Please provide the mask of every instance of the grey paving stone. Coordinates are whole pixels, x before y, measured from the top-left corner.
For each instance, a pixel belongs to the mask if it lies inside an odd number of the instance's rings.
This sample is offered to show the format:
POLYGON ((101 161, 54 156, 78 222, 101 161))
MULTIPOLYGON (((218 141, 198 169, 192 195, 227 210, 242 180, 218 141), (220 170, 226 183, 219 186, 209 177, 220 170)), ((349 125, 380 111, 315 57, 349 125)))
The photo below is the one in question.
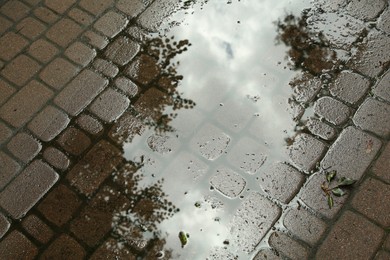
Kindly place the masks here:
POLYGON ((53 147, 49 147, 44 151, 43 155, 44 159, 51 165, 56 168, 62 170, 66 170, 68 167, 70 163, 70 161, 69 159, 64 153, 53 147))
POLYGON ((332 95, 342 100, 351 104, 355 104, 357 102, 362 99, 362 98, 367 92, 369 88, 370 84, 369 80, 358 74, 354 73, 350 71, 342 71, 337 77, 334 82, 332 82, 329 86, 330 91, 332 95))
POLYGON ((333 140, 336 136, 337 133, 335 129, 329 125, 315 118, 310 118, 307 123, 307 127, 308 129, 312 134, 317 136, 325 140, 333 140))
POLYGON ((386 6, 386 0, 377 0, 373 1, 367 0, 351 0, 346 9, 349 13, 359 19, 367 21, 373 19, 378 16, 381 11, 383 11, 386 6))
POLYGON ((77 118, 76 123, 84 130, 89 133, 93 135, 98 135, 102 133, 104 129, 102 124, 96 119, 92 117, 89 115, 82 114, 77 118))
POLYGON ((339 137, 329 149, 321 163, 321 168, 331 170, 336 170, 339 176, 348 177, 352 179, 359 180, 376 155, 380 148, 381 142, 376 138, 353 127, 348 127, 343 130, 339 137))
POLYGON ((103 59, 98 58, 94 60, 93 65, 95 69, 107 77, 113 78, 117 75, 119 71, 118 67, 111 63, 103 59))
POLYGON ((70 120, 66 114, 58 109, 52 106, 46 106, 28 125, 29 130, 33 132, 39 139, 46 142, 51 140, 55 138, 62 130, 66 128, 70 120))
POLYGON ((311 245, 313 245, 318 242, 318 241, 322 236, 327 226, 326 222, 318 218, 311 214, 305 209, 299 209, 293 208, 287 212, 283 220, 283 223, 288 230, 297 237, 311 245))
POLYGON ((117 64, 121 66, 122 66, 126 64, 134 58, 139 51, 141 46, 137 43, 126 37, 121 36, 117 38, 114 42, 109 44, 105 51, 105 55, 108 59, 117 64))
POLYGON ((136 96, 138 94, 139 90, 137 85, 129 79, 125 77, 119 77, 115 79, 115 86, 121 90, 127 95, 131 98, 132 97, 136 96))
POLYGON ((128 107, 131 101, 127 97, 119 93, 111 88, 108 88, 99 95, 89 108, 92 113, 102 120, 106 122, 111 122, 119 118, 124 112, 128 107))
POLYGON ((361 44, 355 54, 352 56, 347 65, 352 68, 357 70, 363 74, 371 77, 375 77, 379 75, 384 69, 386 64, 390 61, 390 37, 386 36, 379 32, 375 30, 370 30, 370 31, 365 42, 361 44))
POLYGON ((54 100, 55 104, 56 104, 63 109, 68 113, 73 116, 74 116, 80 113, 82 109, 84 109, 105 87, 108 83, 108 81, 99 75, 94 72, 90 70, 86 69, 80 73, 77 77, 60 92, 54 100))
POLYGON ((245 252, 252 252, 257 245, 279 217, 281 213, 281 209, 264 197, 259 193, 253 192, 248 195, 237 210, 234 216, 230 227, 230 231, 234 244, 238 246, 239 249, 245 252))
POLYGON ((94 28, 98 31, 107 36, 111 38, 112 38, 116 35, 123 29, 124 29, 128 22, 128 21, 125 16, 122 15, 118 13, 111 11, 110 11, 105 14, 94 24, 94 28))
POLYGON ((267 159, 267 154, 266 156, 267 149, 261 143, 254 139, 247 137, 242 137, 232 148, 227 156, 227 160, 230 165, 245 172, 249 174, 256 174, 260 169, 263 165, 267 159))
POLYGON ((288 203, 298 192, 302 185, 304 181, 304 176, 299 172, 292 167, 288 165, 281 163, 274 163, 267 169, 258 176, 260 186, 264 192, 283 203, 288 203))
POLYGON ((377 28, 388 34, 390 34, 390 7, 388 6, 384 12, 381 15, 378 20, 377 24, 377 28))
POLYGON ((355 195, 352 201, 352 207, 353 207, 367 217, 373 220, 381 225, 385 227, 390 227, 390 184, 386 184, 372 178, 366 180, 359 186, 358 191, 355 195))
POLYGON ((140 25, 148 30, 153 31, 157 31, 158 27, 162 25, 160 24, 175 11, 178 5, 178 2, 174 0, 156 0, 158 1, 154 1, 140 16, 139 15, 138 22, 140 25))
POLYGON ((139 14, 146 8, 149 2, 148 1, 136 0, 130 2, 126 0, 118 0, 116 4, 116 6, 119 10, 123 12, 132 18, 136 17, 139 14))
POLYGON ((7 145, 7 148, 12 154, 23 162, 26 163, 33 159, 40 151, 42 147, 42 145, 30 135, 22 132, 23 133, 19 133, 13 137, 7 145))
POLYGON ((322 97, 315 102, 314 108, 314 112, 321 117, 322 117, 327 121, 335 125, 340 125, 344 123, 349 119, 350 113, 350 109, 345 105, 339 101, 330 97, 322 97))
POLYGON ((11 224, 9 220, 1 213, 0 214, 0 239, 4 236, 9 229, 11 224))
POLYGON ((77 41, 71 45, 66 49, 64 53, 69 59, 78 64, 84 67, 85 66, 96 56, 96 51, 93 49, 82 43, 77 41))
POLYGON ((390 143, 387 143, 386 147, 385 148, 382 152, 380 156, 376 161, 373 167, 372 166, 372 171, 376 176, 380 178, 384 181, 388 183, 390 183, 390 174, 388 174, 390 167, 390 143))
POLYGON ((224 195, 230 198, 234 198, 240 195, 241 193, 244 189, 246 185, 246 182, 244 178, 239 174, 228 168, 220 167, 219 167, 210 179, 210 184, 220 192, 224 195))
POLYGON ((322 84, 321 80, 308 73, 303 73, 298 76, 289 83, 290 85, 293 89, 293 95, 294 99, 300 103, 308 103, 312 101, 320 91, 322 84))
POLYGON ((384 75, 378 82, 374 87, 372 91, 374 94, 387 101, 390 102, 390 70, 388 70, 384 75))
POLYGON ((15 230, 10 233, 2 240, 0 242, 0 247, 1 257, 4 259, 17 259, 32 260, 37 255, 38 251, 37 247, 19 231, 15 230))
POLYGON ((356 125, 364 130, 372 132, 384 138, 388 137, 390 133, 390 105, 372 98, 367 98, 364 102, 359 108, 353 117, 353 121, 356 125))
POLYGON ((55 183, 59 178, 57 173, 47 165, 39 160, 34 161, 11 182, 0 194, 0 203, 5 210, 15 219, 19 219, 23 217, 42 197, 55 183))
POLYGON ((308 259, 309 250, 300 244, 296 241, 286 235, 286 234, 278 232, 274 232, 270 237, 269 242, 270 246, 285 256, 286 256, 290 259, 295 260, 308 259))
POLYGON ((318 173, 313 174, 307 182, 303 187, 298 195, 301 200, 310 208, 316 212, 329 219, 332 219, 339 211, 348 197, 350 191, 346 190, 346 195, 339 197, 333 197, 334 201, 334 205, 331 209, 329 208, 326 195, 320 187, 326 182, 326 178, 324 174, 318 173))
POLYGON ((332 228, 332 229, 318 250, 315 259, 371 259, 375 254, 377 249, 380 245, 384 236, 384 231, 366 219, 350 211, 346 211, 340 218, 332 228))
POLYGON ((9 156, 3 152, 1 150, 0 153, 0 189, 2 189, 11 181, 13 177, 15 177, 21 168, 19 164, 9 156))
POLYGON ((308 134, 303 134, 298 135, 295 139, 293 144, 288 147, 288 151, 289 157, 291 161, 298 169, 308 173, 313 170, 317 163, 322 157, 326 149, 325 144, 308 134))

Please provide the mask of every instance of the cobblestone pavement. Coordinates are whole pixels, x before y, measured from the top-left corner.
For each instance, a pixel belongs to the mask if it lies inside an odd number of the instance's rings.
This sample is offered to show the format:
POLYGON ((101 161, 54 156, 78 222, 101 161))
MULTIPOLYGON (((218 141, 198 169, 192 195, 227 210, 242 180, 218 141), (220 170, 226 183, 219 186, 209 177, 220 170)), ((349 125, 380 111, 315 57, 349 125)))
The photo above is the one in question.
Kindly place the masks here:
MULTIPOLYGON (((293 93, 290 99, 297 131, 288 140, 286 161, 268 163, 271 151, 255 137, 259 129, 243 115, 246 107, 233 111, 226 102, 220 104, 219 89, 211 90, 209 99, 220 109, 188 114, 191 119, 182 133, 192 154, 181 148, 183 144, 168 135, 177 110, 191 111, 196 102, 182 97, 176 87, 182 79, 170 61, 190 45, 187 41, 171 42, 158 36, 146 37, 146 33, 159 31, 162 22, 175 11, 191 9, 194 1, 152 0, 10 0, 0 2, 0 259, 197 259, 200 252, 181 253, 165 247, 170 241, 158 232, 161 223, 179 214, 179 208, 169 200, 163 185, 171 185, 182 192, 179 186, 187 180, 173 173, 189 171, 201 191, 217 193, 216 197, 195 203, 195 209, 208 202, 213 210, 221 204, 216 198, 232 202, 231 224, 226 239, 217 247, 202 248, 214 259, 390 259, 390 19, 389 2, 384 0, 367 1, 351 0, 317 1, 313 8, 304 10, 301 17, 290 16, 279 22, 279 40, 289 48, 290 65, 302 73, 290 83, 293 93), (176 151, 173 165, 163 166, 142 151, 130 151, 140 155, 138 161, 128 159, 126 145, 138 142, 144 133, 150 134, 146 141, 150 149, 162 156, 176 151), (327 189, 327 180, 332 172, 337 174, 329 185, 346 178, 357 181, 340 196, 340 191, 327 189), (144 178, 152 167, 158 169, 149 178, 164 176, 164 181, 157 181, 145 189, 144 178), (207 164, 221 159, 227 162, 215 167, 207 164), (207 115, 215 116, 215 122, 201 121, 207 115), (174 112, 166 114, 167 107, 174 112)), ((179 250, 191 249, 192 234, 188 237, 173 230, 179 250)), ((207 237, 202 239, 206 245, 212 240, 207 237)))

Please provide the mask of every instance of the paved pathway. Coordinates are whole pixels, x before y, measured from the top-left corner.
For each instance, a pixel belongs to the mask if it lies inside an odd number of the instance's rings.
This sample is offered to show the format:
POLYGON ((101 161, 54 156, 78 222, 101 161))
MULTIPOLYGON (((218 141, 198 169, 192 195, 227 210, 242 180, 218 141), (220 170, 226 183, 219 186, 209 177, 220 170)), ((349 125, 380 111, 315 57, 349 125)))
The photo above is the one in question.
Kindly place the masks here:
MULTIPOLYGON (((162 241, 146 242, 141 239, 132 239, 122 248, 114 247, 115 241, 111 235, 112 211, 132 209, 146 215, 148 201, 141 196, 133 202, 133 193, 123 194, 119 191, 129 188, 125 174, 111 179, 112 170, 117 168, 124 172, 136 172, 137 165, 124 163, 122 145, 124 140, 130 140, 146 128, 140 119, 148 115, 156 122, 162 115, 161 106, 173 104, 165 98, 174 84, 172 78, 161 76, 161 70, 151 52, 142 48, 145 40, 142 32, 156 30, 163 19, 179 6, 175 1, 107 0, 103 1, 81 0, 13 0, 0 3, 0 258, 5 259, 115 259, 136 259, 136 255, 154 260, 163 247, 162 241), (115 202, 108 203, 104 199, 108 194, 115 197, 115 202), (158 84, 150 88, 150 82, 158 84)), ((297 102, 301 104, 314 104, 314 112, 324 120, 311 120, 306 132, 298 135, 290 147, 290 164, 277 164, 259 184, 268 194, 255 192, 245 198, 235 214, 240 237, 233 241, 239 248, 261 259, 390 259, 390 143, 390 7, 387 1, 340 1, 320 7, 329 13, 341 8, 355 19, 356 23, 370 25, 371 31, 362 30, 345 50, 353 45, 353 56, 344 66, 350 69, 335 73, 328 85, 326 94, 318 98, 322 84, 312 84, 317 78, 309 75, 303 76, 302 82, 312 82, 305 88, 298 84, 292 84, 297 102), (330 209, 321 186, 325 180, 325 172, 337 170, 337 177, 347 177, 358 181, 343 197, 334 197, 334 206, 330 209), (258 246, 260 241, 268 241, 269 247, 258 246)), ((220 192, 228 197, 236 197, 242 192, 242 176, 222 172, 212 177, 211 184, 220 192)), ((235 258, 221 248, 215 251, 215 259, 235 258)), ((306 67, 311 72, 327 64, 307 61, 306 67)), ((209 159, 217 155, 212 147, 200 154, 209 159)), ((182 107, 190 101, 178 99, 182 107)), ((333 41, 330 34, 331 44, 338 47, 339 42, 333 41)))

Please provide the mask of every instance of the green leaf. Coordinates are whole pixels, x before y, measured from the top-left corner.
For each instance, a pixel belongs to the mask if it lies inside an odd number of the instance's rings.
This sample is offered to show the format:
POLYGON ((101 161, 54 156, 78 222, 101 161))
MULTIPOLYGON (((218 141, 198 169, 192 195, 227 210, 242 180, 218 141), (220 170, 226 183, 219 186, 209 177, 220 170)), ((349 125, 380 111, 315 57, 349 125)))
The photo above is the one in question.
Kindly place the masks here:
POLYGON ((340 197, 344 195, 345 193, 343 190, 338 187, 336 187, 331 190, 334 195, 340 197))
POLYGON ((336 177, 337 172, 335 171, 330 171, 332 172, 327 172, 326 176, 326 180, 327 180, 329 184, 333 178, 334 180, 335 175, 336 177))
POLYGON ((340 187, 345 186, 349 186, 355 183, 356 181, 357 180, 353 180, 349 178, 343 177, 341 178, 340 179, 337 186, 340 187))
POLYGON ((331 209, 333 207, 334 203, 332 196, 329 195, 327 196, 329 209, 331 209))
POLYGON ((182 247, 184 247, 188 242, 187 234, 184 233, 186 232, 180 231, 179 233, 179 237, 182 247))

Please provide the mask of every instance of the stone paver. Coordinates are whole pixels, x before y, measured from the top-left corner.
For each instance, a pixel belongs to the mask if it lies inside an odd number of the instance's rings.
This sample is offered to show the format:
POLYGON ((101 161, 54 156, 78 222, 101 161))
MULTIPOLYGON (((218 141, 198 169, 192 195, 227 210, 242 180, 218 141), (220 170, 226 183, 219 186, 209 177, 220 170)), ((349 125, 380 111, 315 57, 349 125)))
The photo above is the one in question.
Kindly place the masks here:
POLYGON ((50 227, 43 222, 40 218, 35 215, 30 215, 22 221, 22 225, 25 230, 32 236, 40 242, 43 243, 48 243, 52 237, 53 237, 54 233, 50 227))
POLYGON ((0 205, 15 219, 21 219, 42 197, 55 183, 59 177, 48 165, 39 160, 35 160, 12 181, 0 194, 0 205), (23 192, 19 191, 23 190, 23 192))
POLYGON ((25 85, 41 68, 41 66, 35 61, 27 56, 22 54, 17 57, 11 61, 8 65, 5 66, 5 68, 1 70, 1 75, 12 82, 20 87, 25 85))
POLYGON ((284 255, 290 257, 288 258, 296 260, 303 259, 308 259, 308 249, 301 245, 296 241, 289 237, 285 234, 276 232, 273 232, 269 240, 269 243, 272 248, 284 255))
POLYGON ((64 153, 53 147, 49 147, 43 151, 43 158, 52 166, 60 170, 66 170, 70 164, 70 160, 69 159, 64 153))
POLYGON ((77 0, 45 0, 45 5, 49 8, 58 13, 61 14, 63 13, 73 5, 76 1, 77 0))
POLYGON ((378 28, 383 31, 387 33, 388 34, 390 34, 390 7, 386 7, 388 8, 383 12, 378 20, 377 28, 378 28))
POLYGON ((92 0, 81 0, 79 3, 80 6, 84 9, 95 15, 99 15, 100 14, 106 10, 111 6, 113 5, 114 0, 110 0, 102 1, 98 3, 96 1, 92 0))
POLYGON ((315 102, 314 109, 315 113, 322 117, 327 121, 335 125, 340 125, 346 122, 349 118, 350 113, 350 109, 345 105, 339 101, 330 97, 322 97, 315 102))
POLYGON ((14 21, 17 21, 21 19, 26 16, 30 9, 29 7, 20 1, 16 0, 14 1, 7 1, 0 9, 0 13, 4 14, 5 15, 14 21))
POLYGON ((383 230, 373 224, 366 219, 359 215, 350 211, 346 211, 336 223, 320 247, 316 255, 316 259, 369 259, 375 255, 376 249, 381 243, 384 234, 383 230))
POLYGON ((77 22, 81 24, 86 26, 91 24, 94 20, 94 17, 86 12, 80 9, 75 7, 76 8, 72 8, 67 15, 77 22))
POLYGON ((10 233, 2 240, 0 242, 0 255, 5 259, 19 259, 32 260, 37 255, 38 251, 37 247, 25 236, 21 233, 15 230, 10 233))
POLYGON ((44 105, 53 95, 53 92, 43 85, 36 81, 32 81, 25 86, 8 100, 0 109, 0 117, 15 127, 20 127, 30 120, 34 113, 38 112, 44 105), (39 95, 35 94, 39 92, 39 95))
POLYGON ((81 116, 77 118, 76 123, 84 130, 89 133, 93 135, 98 135, 102 133, 104 129, 101 123, 96 119, 88 115, 81 115, 81 116))
POLYGON ((43 23, 36 19, 31 17, 28 17, 24 19, 15 27, 18 31, 18 33, 23 35, 32 40, 36 38, 42 34, 46 29, 46 27, 43 23))
POLYGON ((49 9, 45 7, 39 7, 34 10, 34 14, 40 19, 44 22, 51 25, 52 24, 54 24, 59 18, 59 16, 49 9))
POLYGON ((10 221, 2 214, 0 212, 0 239, 4 236, 9 229, 9 228, 11 225, 10 221))
POLYGON ((133 61, 130 65, 126 71, 126 73, 129 77, 142 84, 146 85, 148 84, 160 74, 160 68, 157 64, 157 62, 153 57, 143 54, 142 54, 133 61))
POLYGON ((351 204, 358 211, 367 217, 373 220, 381 225, 385 227, 390 227, 390 203, 388 203, 390 200, 390 184, 386 184, 375 179, 369 178, 362 183, 359 187, 357 193, 354 197, 351 204))
POLYGON ((43 39, 37 39, 39 40, 33 42, 29 47, 28 49, 28 53, 35 58, 43 63, 46 63, 52 59, 58 52, 59 51, 57 47, 51 43, 43 39))
POLYGON ((139 90, 137 85, 129 79, 125 77, 117 77, 115 81, 115 86, 121 90, 127 95, 130 97, 133 97, 138 94, 139 90))
POLYGON ((85 42, 91 45, 96 48, 101 49, 105 48, 108 44, 109 42, 107 38, 96 33, 92 31, 87 31, 83 34, 82 38, 85 42))
POLYGON ((76 63, 82 66, 86 66, 96 55, 96 51, 90 48, 84 44, 80 42, 76 42, 71 45, 65 50, 65 56, 66 56, 71 60, 76 63))
POLYGON ((376 260, 385 260, 390 259, 390 253, 382 250, 383 251, 380 251, 376 254, 375 259, 376 260))
POLYGON ((372 132, 384 138, 388 137, 390 134, 390 105, 380 101, 378 101, 372 98, 368 98, 359 108, 354 116, 353 121, 356 125, 364 130, 372 132))
POLYGON ((109 45, 105 51, 105 55, 108 59, 117 64, 121 66, 125 65, 126 64, 134 58, 139 51, 141 46, 137 43, 126 37, 122 36, 117 38, 114 42, 109 45))
POLYGON ((28 129, 34 133, 39 139, 46 142, 50 141, 56 137, 62 130, 64 130, 70 121, 70 120, 66 114, 58 109, 52 106, 46 106, 28 125, 28 129))
POLYGON ((19 164, 13 159, 9 156, 3 152, 0 152, 0 189, 3 189, 17 174, 21 168, 19 164))
POLYGON ((69 153, 76 156, 80 155, 91 145, 91 141, 89 137, 83 132, 73 127, 70 127, 65 130, 61 135, 57 141, 60 146, 69 153))
POLYGON ((307 173, 313 170, 317 163, 322 157, 326 149, 325 144, 308 134, 299 134, 295 139, 293 144, 288 148, 288 152, 290 159, 297 168, 307 173))
POLYGON ((230 198, 234 198, 238 196, 244 189, 246 185, 246 181, 245 180, 242 176, 228 168, 218 168, 213 176, 211 176, 210 180, 210 184, 220 192, 226 196, 230 198))
POLYGON ((388 143, 382 152, 382 153, 372 168, 372 171, 373 173, 384 181, 388 183, 390 183, 390 176, 388 173, 388 171, 390 167, 390 143, 388 143))
POLYGON ((95 69, 107 77, 114 78, 119 72, 119 71, 118 67, 111 63, 103 59, 98 59, 95 59, 93 65, 95 69))
POLYGON ((71 259, 84 259, 86 255, 86 253, 82 246, 74 240, 74 239, 67 235, 61 235, 61 236, 51 243, 48 248, 44 251, 40 258, 41 259, 62 259, 66 258, 71 259))
POLYGON ((382 11, 383 11, 386 6, 386 1, 384 0, 379 0, 372 2, 368 0, 353 0, 348 4, 347 9, 348 13, 362 20, 370 20, 376 17, 382 11), (362 9, 364 9, 364 12, 361 12, 362 9))
POLYGON ((112 38, 125 28, 126 24, 127 26, 128 21, 125 16, 122 15, 118 13, 111 11, 101 17, 94 25, 95 29, 108 37, 112 38))
POLYGON ((4 103, 16 90, 16 89, 9 85, 9 84, 2 80, 0 80, 0 90, 2 94, 0 97, 0 105, 4 103))
POLYGON ((257 178, 260 185, 264 192, 283 203, 288 203, 300 189, 304 181, 304 176, 291 166, 281 163, 275 163, 257 178))
POLYGON ((4 60, 10 60, 14 58, 22 49, 28 45, 28 41, 19 35, 13 32, 8 32, 0 37, 0 58, 4 60))
POLYGON ((4 143, 9 137, 11 137, 12 134, 12 130, 4 124, 5 123, 0 122, 0 145, 4 143))
MULTIPOLYGON (((74 65, 62 58, 57 58, 54 60, 44 68, 40 74, 40 78, 46 83, 53 88, 57 90, 62 89, 65 85, 67 83, 79 72, 79 69, 74 65)), ((52 51, 49 48, 48 52, 52 51)))
POLYGON ((378 82, 374 87, 372 91, 373 93, 381 98, 385 99, 386 101, 390 102, 390 70, 388 70, 384 75, 378 82))
POLYGON ((71 20, 66 18, 63 18, 60 20, 47 31, 46 36, 49 39, 62 47, 65 47, 71 42, 78 37, 81 32, 82 32, 82 28, 76 23, 71 20))
POLYGON ((94 72, 90 70, 84 70, 62 90, 62 91, 54 100, 55 104, 56 104, 63 109, 68 113, 73 116, 78 114, 89 104, 108 83, 108 81, 99 75, 94 72))
POLYGON ((40 151, 42 147, 40 143, 31 136, 25 133, 19 133, 13 137, 7 145, 8 150, 16 157, 23 162, 26 163, 33 159, 40 151))
POLYGON ((331 140, 335 138, 337 133, 335 129, 329 125, 315 118, 310 118, 308 121, 307 126, 309 131, 313 134, 325 140, 331 140))

